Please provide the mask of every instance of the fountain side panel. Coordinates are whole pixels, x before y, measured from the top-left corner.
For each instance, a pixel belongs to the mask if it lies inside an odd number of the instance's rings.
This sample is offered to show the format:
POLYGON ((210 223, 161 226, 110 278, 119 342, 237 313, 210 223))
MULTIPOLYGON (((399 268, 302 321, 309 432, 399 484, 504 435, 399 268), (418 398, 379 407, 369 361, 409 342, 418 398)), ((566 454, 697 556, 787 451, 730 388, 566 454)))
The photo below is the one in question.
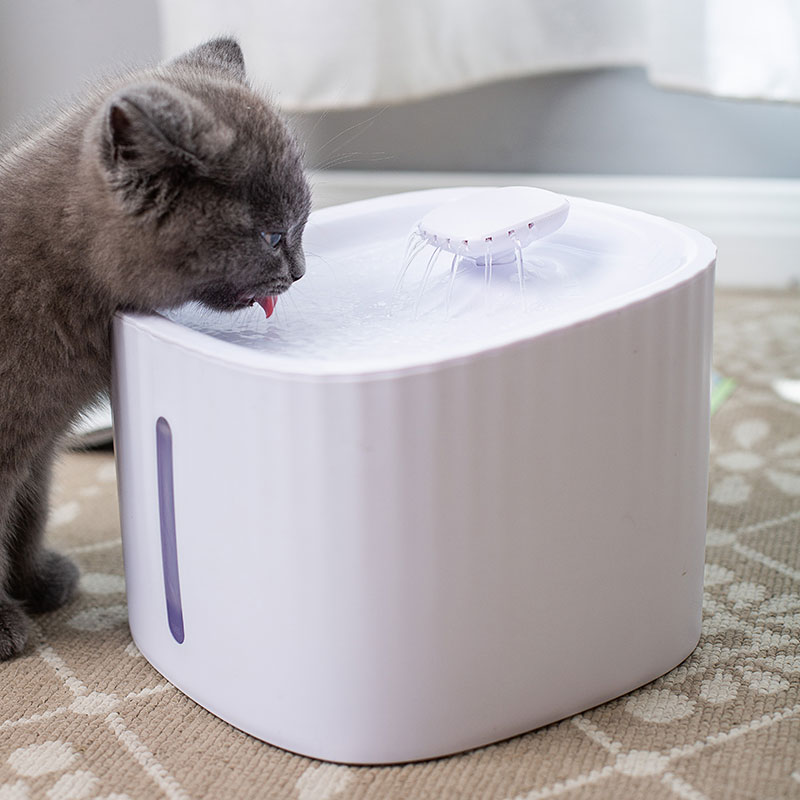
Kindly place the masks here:
POLYGON ((611 313, 469 358, 392 372, 342 376, 286 375, 205 352, 201 333, 187 346, 160 334, 172 323, 126 315, 115 319, 114 407, 124 551, 131 629, 140 650, 170 681, 213 713, 263 740, 315 758, 352 763, 402 762, 452 753, 512 736, 609 700, 666 672, 689 654, 699 638, 707 484, 709 372, 713 265, 690 280, 611 313), (155 430, 162 417, 172 433, 175 533, 185 639, 180 644, 170 631, 162 567, 155 430))

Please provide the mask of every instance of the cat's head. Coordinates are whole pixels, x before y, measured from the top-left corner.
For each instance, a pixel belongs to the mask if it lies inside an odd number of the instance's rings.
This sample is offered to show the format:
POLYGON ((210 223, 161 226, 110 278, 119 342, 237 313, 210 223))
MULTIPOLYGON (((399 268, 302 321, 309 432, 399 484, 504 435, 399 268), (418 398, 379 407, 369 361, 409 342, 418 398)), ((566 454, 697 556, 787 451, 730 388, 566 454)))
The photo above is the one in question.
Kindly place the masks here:
POLYGON ((241 50, 233 39, 211 41, 112 93, 98 114, 89 140, 107 207, 106 226, 99 238, 100 250, 107 254, 104 278, 125 304, 135 307, 162 307, 195 299, 221 310, 233 310, 269 295, 280 294, 305 273, 302 236, 310 208, 310 194, 299 149, 285 125, 266 99, 247 86, 241 50))

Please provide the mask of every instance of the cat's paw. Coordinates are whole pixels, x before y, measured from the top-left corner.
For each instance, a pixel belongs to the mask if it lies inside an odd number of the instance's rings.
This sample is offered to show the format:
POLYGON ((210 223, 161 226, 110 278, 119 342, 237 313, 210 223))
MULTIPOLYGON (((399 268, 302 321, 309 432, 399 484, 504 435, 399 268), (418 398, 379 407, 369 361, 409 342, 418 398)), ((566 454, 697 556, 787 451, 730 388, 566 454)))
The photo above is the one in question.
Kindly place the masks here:
POLYGON ((56 610, 70 601, 76 594, 79 578, 79 571, 76 565, 67 557, 52 551, 44 551, 36 575, 26 588, 24 600, 25 608, 32 613, 42 613, 56 610))
POLYGON ((29 621, 26 615, 18 603, 12 600, 0 600, 0 661, 8 660, 18 655, 23 651, 28 637, 29 621))

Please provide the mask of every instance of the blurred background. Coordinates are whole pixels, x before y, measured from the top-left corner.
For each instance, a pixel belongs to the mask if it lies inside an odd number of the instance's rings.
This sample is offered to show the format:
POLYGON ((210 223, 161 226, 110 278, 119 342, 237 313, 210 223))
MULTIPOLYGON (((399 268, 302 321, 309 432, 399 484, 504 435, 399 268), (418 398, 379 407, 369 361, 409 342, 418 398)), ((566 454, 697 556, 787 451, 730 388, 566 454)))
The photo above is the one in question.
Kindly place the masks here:
POLYGON ((240 38, 253 82, 265 88, 286 111, 306 148, 318 206, 396 191, 460 184, 529 183, 661 214, 701 229, 720 245, 719 280, 732 285, 796 286, 800 280, 800 6, 800 0, 766 0, 754 5, 735 0, 476 0, 411 0, 402 4, 348 0, 333 4, 310 0, 141 0, 0 0, 0 133, 74 93, 106 70, 168 58, 214 35, 231 32, 240 38))

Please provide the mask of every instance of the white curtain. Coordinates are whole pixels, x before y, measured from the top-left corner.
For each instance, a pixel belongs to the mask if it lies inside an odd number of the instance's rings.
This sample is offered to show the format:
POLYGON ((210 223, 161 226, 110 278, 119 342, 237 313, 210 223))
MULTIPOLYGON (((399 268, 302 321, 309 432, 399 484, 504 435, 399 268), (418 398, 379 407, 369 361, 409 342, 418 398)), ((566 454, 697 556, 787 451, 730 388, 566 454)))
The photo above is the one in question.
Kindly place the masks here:
POLYGON ((251 79, 269 88, 282 107, 294 110, 335 109, 402 102, 503 79, 549 72, 615 66, 644 66, 654 84, 731 97, 800 102, 800 0, 402 0, 159 0, 165 53, 170 57, 208 38, 227 33, 237 36, 244 50, 251 79))

